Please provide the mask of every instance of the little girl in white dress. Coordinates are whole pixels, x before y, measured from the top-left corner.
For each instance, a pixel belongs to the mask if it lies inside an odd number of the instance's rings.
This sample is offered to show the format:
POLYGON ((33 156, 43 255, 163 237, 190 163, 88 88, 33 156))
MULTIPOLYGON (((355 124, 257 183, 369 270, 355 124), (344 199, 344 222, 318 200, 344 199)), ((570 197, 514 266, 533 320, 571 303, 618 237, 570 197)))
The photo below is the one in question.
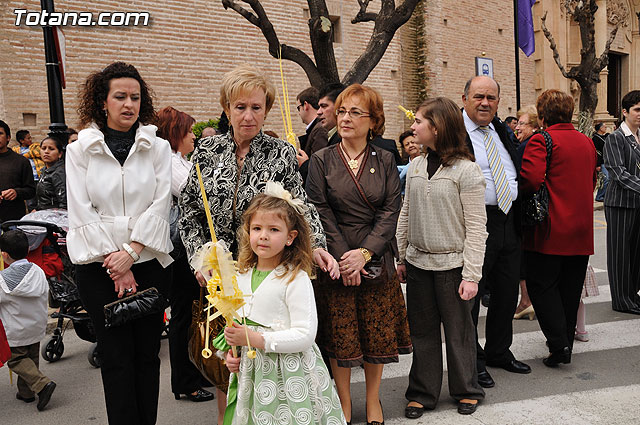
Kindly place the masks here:
POLYGON ((228 395, 228 405, 225 415, 225 424, 346 424, 340 402, 326 366, 314 341, 317 329, 316 306, 310 276, 313 266, 309 226, 304 217, 304 204, 276 183, 268 182, 264 194, 257 195, 243 215, 240 239, 238 286, 246 297, 246 305, 237 311, 240 316, 246 317, 247 329, 239 324, 226 328, 224 334, 228 344, 243 347, 236 359, 229 350, 226 355, 226 363, 232 374, 228 395), (256 355, 248 355, 247 337, 256 355))

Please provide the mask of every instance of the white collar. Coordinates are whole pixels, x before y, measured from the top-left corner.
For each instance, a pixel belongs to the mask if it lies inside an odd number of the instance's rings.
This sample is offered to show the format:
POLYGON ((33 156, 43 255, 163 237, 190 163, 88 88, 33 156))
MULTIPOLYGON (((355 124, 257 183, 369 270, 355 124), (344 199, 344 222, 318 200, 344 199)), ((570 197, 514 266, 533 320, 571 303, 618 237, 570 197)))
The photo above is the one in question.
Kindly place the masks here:
MULTIPOLYGON (((465 126, 468 132, 470 133, 479 129, 481 126, 477 124, 473 121, 471 119, 468 115, 466 111, 467 110, 463 110, 463 117, 465 126)), ((487 126, 492 130, 495 131, 495 128, 492 122, 487 126)))
MULTIPOLYGON (((625 136, 632 136, 634 135, 631 131, 627 124, 623 121, 620 126, 620 128, 625 136)), ((635 135, 637 139, 640 139, 640 129, 638 129, 636 135, 635 135)))

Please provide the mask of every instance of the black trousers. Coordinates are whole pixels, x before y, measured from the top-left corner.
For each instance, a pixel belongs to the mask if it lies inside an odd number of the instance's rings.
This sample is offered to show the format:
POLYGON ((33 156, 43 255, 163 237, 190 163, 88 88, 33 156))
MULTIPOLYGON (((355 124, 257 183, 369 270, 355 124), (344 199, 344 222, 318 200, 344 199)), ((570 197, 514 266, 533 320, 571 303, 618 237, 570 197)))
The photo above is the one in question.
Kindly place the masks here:
POLYGON ((558 351, 565 347, 573 348, 574 335, 577 319, 577 313, 582 293, 589 256, 564 256, 543 254, 526 250, 525 257, 527 264, 527 290, 536 313, 540 327, 547 340, 550 352, 558 351))
MULTIPOLYGON (((147 425, 156 424, 159 388, 160 360, 158 356, 160 347, 160 338, 163 322, 163 313, 158 313, 141 318, 119 327, 105 329, 103 306, 117 299, 114 284, 104 268, 98 262, 76 266, 76 281, 82 302, 95 327, 101 362, 101 371, 109 425, 147 425)), ((154 286, 160 291, 166 294, 165 289, 167 278, 166 272, 156 260, 133 265, 131 269, 138 285, 138 291, 154 286)))
POLYGON ((607 225, 607 264, 612 300, 612 309, 624 311, 633 308, 640 308, 640 297, 637 293, 640 289, 640 208, 622 208, 605 206, 605 214, 607 225))
POLYGON ((199 298, 200 287, 188 263, 186 256, 182 256, 172 264, 172 280, 169 290, 169 297, 171 309, 171 319, 169 329, 169 349, 171 368, 171 384, 172 392, 178 394, 188 394, 201 388, 200 384, 202 376, 198 369, 190 362, 188 351, 189 329, 192 319, 192 309, 193 301, 199 298))
POLYGON ((409 384, 404 396, 410 401, 416 401, 429 409, 435 408, 439 398, 442 385, 443 371, 441 329, 441 322, 444 327, 448 373, 449 394, 456 400, 467 399, 484 399, 484 390, 478 385, 476 366, 476 350, 475 329, 471 315, 473 300, 464 301, 459 297, 458 290, 462 279, 461 268, 445 271, 429 271, 418 268, 407 263, 407 310, 413 348, 413 360, 409 376, 409 384))
POLYGON ((488 235, 483 267, 483 276, 480 282, 472 313, 473 320, 476 327, 476 343, 478 339, 477 328, 481 297, 488 280, 491 286, 491 299, 487 314, 485 330, 486 341, 484 349, 477 343, 477 368, 478 372, 486 370, 486 364, 497 365, 509 362, 515 358, 510 350, 513 330, 512 323, 517 304, 519 289, 519 279, 521 255, 521 242, 515 228, 514 217, 514 207, 506 215, 495 206, 487 206, 487 227, 488 235))

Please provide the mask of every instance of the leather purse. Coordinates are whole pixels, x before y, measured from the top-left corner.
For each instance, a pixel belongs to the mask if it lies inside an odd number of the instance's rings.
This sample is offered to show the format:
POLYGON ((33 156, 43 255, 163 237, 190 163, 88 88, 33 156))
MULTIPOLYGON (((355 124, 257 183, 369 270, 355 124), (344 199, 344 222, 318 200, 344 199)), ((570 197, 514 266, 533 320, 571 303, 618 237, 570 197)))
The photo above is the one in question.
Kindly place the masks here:
MULTIPOLYGON (((204 288, 200 287, 200 299, 193 301, 192 310, 192 322, 189 329, 189 336, 188 350, 190 360, 205 378, 213 384, 219 389, 226 393, 229 383, 229 379, 230 373, 223 361, 215 354, 208 358, 202 357, 202 351, 205 347, 206 337, 206 314, 204 310, 205 305, 204 298, 204 288)), ((220 316, 211 322, 208 348, 213 349, 213 340, 225 326, 224 317, 220 316)))
MULTIPOLYGON (((543 222, 547 219, 549 211, 549 202, 550 202, 548 189, 544 180, 539 189, 530 197, 524 200, 522 206, 522 223, 526 226, 534 226, 543 222)), ((546 161, 545 180, 549 169, 553 144, 551 136, 545 131, 540 132, 544 137, 547 154, 546 157, 546 161)))
POLYGON ((104 306, 105 326, 106 329, 123 325, 137 319, 156 313, 163 312, 167 306, 167 300, 154 286, 147 289, 125 297, 104 306))
POLYGON ((384 283, 387 279, 387 273, 385 265, 384 257, 379 257, 375 256, 364 266, 363 270, 367 272, 367 275, 361 273, 362 282, 370 285, 375 284, 380 284, 384 283))

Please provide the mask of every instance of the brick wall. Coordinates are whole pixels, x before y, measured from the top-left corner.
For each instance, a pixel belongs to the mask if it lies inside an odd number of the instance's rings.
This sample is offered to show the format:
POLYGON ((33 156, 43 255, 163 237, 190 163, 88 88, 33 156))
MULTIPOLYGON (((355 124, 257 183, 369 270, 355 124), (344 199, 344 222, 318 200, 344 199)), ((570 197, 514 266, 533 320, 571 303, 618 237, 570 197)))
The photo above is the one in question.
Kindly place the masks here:
MULTIPOLYGON (((56 11, 94 12, 137 11, 151 12, 151 24, 147 27, 65 27, 67 58, 67 89, 63 92, 67 125, 77 127, 76 105, 79 87, 89 73, 100 69, 113 61, 120 60, 134 64, 156 93, 156 107, 171 106, 188 113, 198 120, 218 117, 222 111, 218 102, 219 82, 223 74, 241 62, 251 62, 261 69, 280 87, 278 61, 267 54, 267 44, 260 31, 234 11, 223 9, 220 0, 164 1, 107 1, 96 3, 73 0, 59 0, 55 2, 56 11)), ((6 120, 14 132, 24 126, 22 113, 37 113, 37 128, 30 128, 36 139, 44 137, 49 124, 48 104, 42 30, 38 27, 14 26, 14 8, 25 8, 33 12, 40 9, 40 3, 34 0, 22 1, 9 0, 0 3, 0 60, 4 67, 0 75, 0 117, 6 120)), ((387 114, 387 137, 396 138, 404 124, 396 108, 402 87, 402 73, 400 67, 401 46, 398 38, 393 41, 379 65, 365 82, 382 92, 387 114)), ((357 12, 357 2, 330 0, 328 4, 331 15, 341 16, 342 43, 334 44, 340 75, 343 75, 363 50, 370 36, 373 23, 352 25, 350 21, 357 12)), ((311 55, 307 24, 303 14, 308 2, 301 0, 270 0, 262 2, 282 42, 302 49, 311 55)), ((299 65, 284 61, 284 71, 287 78, 294 130, 298 135, 304 133, 304 126, 295 112, 295 95, 310 84, 299 65)), ((276 103, 265 124, 265 128, 284 134, 280 110, 276 103)))
MULTIPOLYGON (((461 98, 465 82, 475 74, 475 58, 485 52, 487 58, 493 58, 494 78, 501 84, 501 99, 498 113, 501 118, 516 114, 515 73, 513 23, 513 2, 508 0, 488 0, 480 2, 473 0, 430 0, 425 6, 428 58, 426 65, 428 79, 428 92, 430 96, 442 95, 450 98, 462 106, 461 98)), ((534 65, 533 56, 528 58, 520 51, 521 104, 535 103, 534 76, 534 65)))

